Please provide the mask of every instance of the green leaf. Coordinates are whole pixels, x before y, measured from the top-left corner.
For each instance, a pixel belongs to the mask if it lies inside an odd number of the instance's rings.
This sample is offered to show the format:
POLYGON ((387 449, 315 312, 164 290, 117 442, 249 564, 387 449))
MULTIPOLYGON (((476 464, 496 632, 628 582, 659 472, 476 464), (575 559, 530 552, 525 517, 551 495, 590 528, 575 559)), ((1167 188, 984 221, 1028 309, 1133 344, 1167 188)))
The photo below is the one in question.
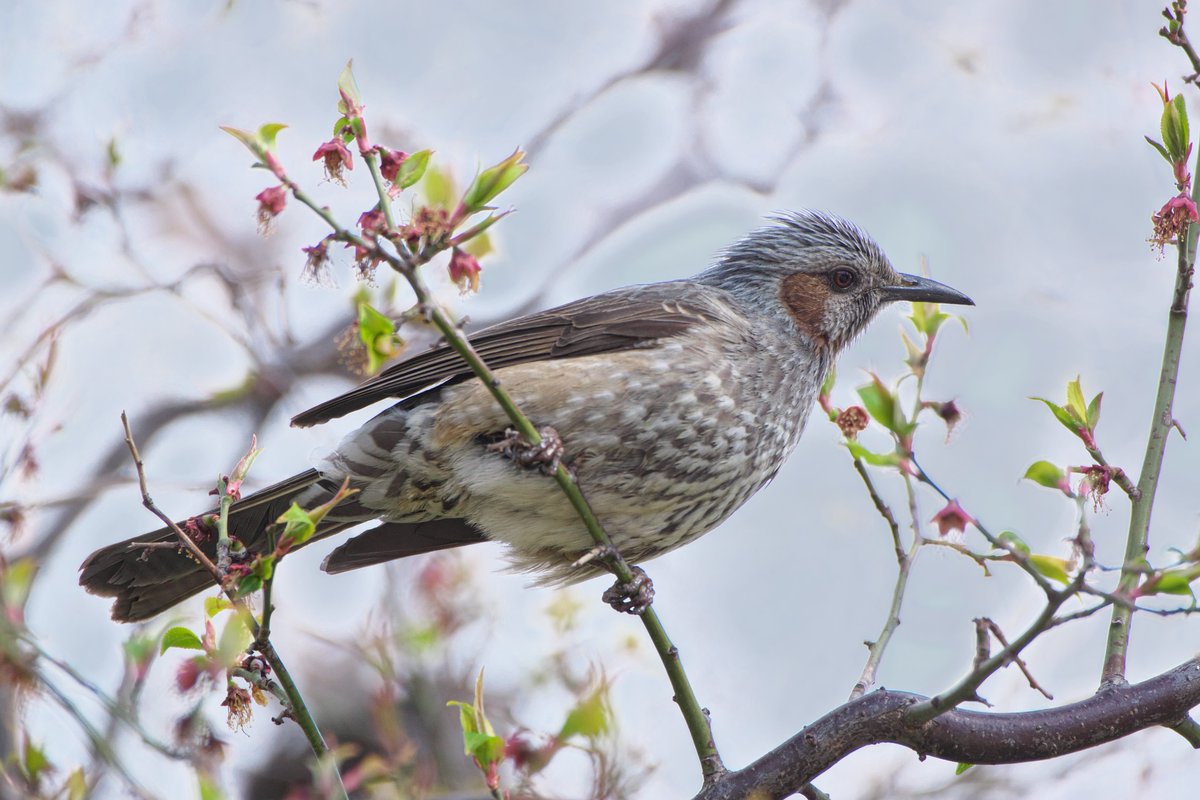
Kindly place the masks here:
POLYGON ((1004 531, 996 538, 1001 542, 1006 544, 1014 550, 1026 556, 1030 555, 1030 547, 1015 532, 1009 531, 1004 531))
POLYGON ((135 664, 145 663, 153 653, 157 638, 149 632, 133 633, 128 639, 123 642, 122 648, 128 660, 135 664))
POLYGON ((1187 155, 1187 147, 1190 135, 1185 101, 1181 93, 1164 105, 1160 126, 1163 142, 1173 161, 1183 160, 1187 155))
POLYGON ((35 561, 31 558, 27 557, 0 567, 0 595, 6 608, 15 609, 23 606, 28 596, 36 570, 35 561))
POLYGON ((261 589, 264 583, 264 576, 260 574, 250 574, 244 576, 238 580, 236 588, 236 595, 240 598, 245 597, 261 589))
POLYGON ((231 135, 240 142, 258 158, 262 158, 262 148, 255 134, 251 132, 229 126, 220 126, 220 129, 231 135))
POLYGON ((246 617, 245 613, 235 613, 228 620, 219 638, 215 655, 216 660, 223 666, 227 668, 237 664, 241 659, 242 655, 250 645, 253 639, 246 617))
POLYGON ((857 392, 865 408, 872 417, 886 428, 892 431, 896 431, 896 401, 894 395, 885 387, 877 376, 872 375, 872 382, 859 387, 857 392))
POLYGON ((475 717, 473 705, 459 701, 448 701, 446 706, 457 707, 459 711, 459 718, 460 724, 464 737, 464 755, 473 755, 466 737, 470 735, 478 733, 475 726, 475 717))
POLYGON ((478 732, 464 733, 464 747, 468 755, 472 756, 485 769, 492 764, 501 762, 504 758, 504 740, 499 736, 478 732))
POLYGON ((961 775, 969 769, 975 765, 970 763, 965 762, 961 762, 956 765, 955 776, 961 775))
POLYGON ((1092 400, 1089 404, 1087 409, 1086 418, 1087 426, 1090 431, 1094 431, 1097 426, 1100 414, 1103 392, 1099 392, 1092 400))
POLYGON ((1200 576, 1200 565, 1194 565, 1189 567, 1166 570, 1146 582, 1143 586, 1147 593, 1161 593, 1177 595, 1194 595, 1190 585, 1200 576))
POLYGON ((177 626, 167 630, 163 637, 160 648, 160 654, 165 653, 168 649, 175 648, 202 650, 203 646, 198 635, 186 627, 177 626))
POLYGON ((480 172, 465 193, 461 202, 467 214, 472 214, 482 209, 493 199, 506 189, 516 180, 528 170, 528 165, 521 161, 525 154, 518 148, 507 158, 495 165, 480 172))
POLYGON ((1062 483, 1066 477, 1064 471, 1057 466, 1047 461, 1041 460, 1030 465, 1023 477, 1047 488, 1062 489, 1062 483))
POLYGON ((1028 555, 1029 561, 1036 571, 1045 577, 1065 584, 1070 582, 1069 573, 1070 565, 1068 561, 1061 558, 1036 553, 1028 555))
POLYGON ((43 749, 26 738, 23 749, 22 762, 22 769, 30 782, 36 784, 39 780, 41 775, 50 765, 43 749))
POLYGON ((425 149, 410 154, 399 167, 395 183, 402 189, 406 189, 417 183, 425 175, 433 150, 425 149))
POLYGON ((285 543, 290 547, 302 544, 308 540, 316 531, 316 523, 308 512, 301 508, 297 503, 293 502, 289 508, 275 521, 279 524, 283 524, 285 528, 279 538, 279 543, 285 543))
POLYGON ((78 767, 69 774, 65 786, 67 793, 67 800, 84 800, 88 793, 89 789, 87 780, 84 771, 82 767, 78 767))
POLYGON ((454 201, 457 194, 454 180, 446 169, 435 167, 427 169, 422 186, 423 193, 429 205, 448 209, 454 201))
POLYGON ((940 305, 936 303, 916 301, 912 303, 912 313, 909 318, 917 330, 928 337, 934 337, 941 326, 951 315, 940 310, 940 305))
POLYGON ((205 598, 204 602, 205 616, 211 618, 222 611, 232 608, 233 606, 232 602, 223 596, 214 596, 205 598))
POLYGON ((1074 434, 1078 435, 1079 429, 1082 425, 1082 421, 1078 422, 1073 418, 1069 410, 1050 401, 1039 397, 1031 397, 1030 399, 1043 402, 1051 411, 1057 420, 1065 427, 1074 434))
POLYGON ((1077 376, 1074 380, 1068 383, 1067 388, 1067 408, 1070 413, 1079 426, 1086 426, 1086 422, 1088 413, 1080 383, 1080 378, 1077 376))
POLYGON ((1163 158, 1170 164, 1173 164, 1173 160, 1164 146, 1160 143, 1145 135, 1145 140, 1158 151, 1163 158))
POLYGON ((564 741, 575 734, 591 739, 605 733, 609 728, 609 719, 606 701, 606 686, 602 685, 579 703, 569 712, 557 738, 564 741))
POLYGON ((362 301, 358 306, 358 328, 359 338, 366 348, 368 356, 368 373, 373 374, 379 370, 385 362, 398 352, 398 340, 394 321, 380 313, 368 303, 362 301))
MULTIPOLYGON (((337 83, 337 87, 339 91, 339 95, 349 99, 353 104, 361 106, 361 97, 352 69, 353 62, 351 58, 346 64, 340 74, 337 83)), ((345 100, 339 100, 338 108, 341 113, 346 114, 348 110, 345 106, 345 100)))
POLYGON ((269 150, 273 151, 276 146, 276 138, 279 132, 288 126, 280 123, 268 123, 261 126, 258 131, 258 140, 262 146, 269 150))
POLYGON ((843 441, 854 459, 863 461, 873 466, 888 467, 898 466, 901 458, 894 452, 883 454, 872 452, 855 440, 843 441))
POLYGON ((224 800, 224 795, 219 785, 215 782, 213 778, 201 771, 196 771, 200 800, 224 800))

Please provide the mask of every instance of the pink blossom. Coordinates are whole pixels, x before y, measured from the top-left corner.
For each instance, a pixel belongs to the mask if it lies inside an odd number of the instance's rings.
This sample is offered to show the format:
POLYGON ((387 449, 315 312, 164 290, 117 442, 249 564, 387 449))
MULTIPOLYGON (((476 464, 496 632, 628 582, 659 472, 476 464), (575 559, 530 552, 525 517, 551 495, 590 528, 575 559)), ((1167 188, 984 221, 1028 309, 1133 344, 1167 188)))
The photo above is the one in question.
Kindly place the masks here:
POLYGON ((312 161, 324 160, 326 176, 330 179, 344 184, 343 169, 353 170, 352 154, 339 135, 334 138, 322 144, 314 154, 312 161))
POLYGON ((937 525, 940 536, 945 537, 953 532, 962 533, 968 524, 974 524, 975 520, 961 507, 957 500, 951 500, 930 520, 937 525))
POLYGON ((1150 241, 1160 249, 1166 245, 1177 243, 1189 224, 1200 221, 1200 215, 1197 211, 1197 206, 1187 194, 1180 194, 1170 199, 1158 212, 1153 215, 1154 233, 1150 241))
POLYGON ((257 218, 260 232, 268 232, 271 221, 285 209, 288 193, 286 186, 282 184, 262 190, 255 198, 259 203, 257 218))
POLYGON ((382 176, 390 182, 394 183, 397 179, 399 169, 408 158, 408 153, 401 151, 395 151, 381 147, 377 148, 381 155, 380 167, 382 176))
POLYGON ((481 267, 477 259, 465 251, 458 248, 454 248, 448 267, 449 274, 452 281, 459 286, 461 293, 466 294, 470 292, 477 292, 479 288, 481 267))

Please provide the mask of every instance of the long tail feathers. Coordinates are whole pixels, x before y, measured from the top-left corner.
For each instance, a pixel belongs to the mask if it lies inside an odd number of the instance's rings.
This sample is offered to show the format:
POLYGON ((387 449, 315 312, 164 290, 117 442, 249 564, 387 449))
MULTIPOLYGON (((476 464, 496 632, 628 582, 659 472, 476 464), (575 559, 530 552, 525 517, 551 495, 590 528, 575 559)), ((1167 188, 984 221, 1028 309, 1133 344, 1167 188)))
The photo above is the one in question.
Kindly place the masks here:
MULTIPOLYGON (((96 550, 81 566, 80 584, 93 594, 115 598, 112 610, 113 619, 120 621, 139 621, 153 616, 214 584, 211 575, 187 553, 182 545, 175 547, 163 546, 179 541, 171 528, 163 528, 96 550)), ((266 544, 265 530, 303 493, 311 487, 318 498, 323 495, 316 470, 309 470, 240 500, 231 507, 229 521, 230 533, 253 551, 261 550, 266 544)), ((211 535, 200 546, 211 558, 215 556, 215 536, 211 535)), ((317 536, 334 532, 323 527, 317 536)))
MULTIPOLYGON (((210 574, 188 554, 171 528, 163 528, 96 550, 81 566, 80 584, 90 593, 113 598, 112 618, 126 623, 148 619, 215 584, 210 574)), ((462 519, 439 519, 412 523, 387 522, 349 540, 328 556, 322 568, 333 574, 402 557, 485 541, 485 537, 462 519)), ((229 533, 255 553, 267 548, 266 529, 295 501, 307 509, 329 500, 338 487, 330 485, 311 469, 240 500, 230 508, 229 533)), ((352 495, 328 514, 307 544, 353 527, 378 515, 360 505, 352 495)), ((215 537, 211 536, 200 545, 210 558, 215 558, 215 537)))

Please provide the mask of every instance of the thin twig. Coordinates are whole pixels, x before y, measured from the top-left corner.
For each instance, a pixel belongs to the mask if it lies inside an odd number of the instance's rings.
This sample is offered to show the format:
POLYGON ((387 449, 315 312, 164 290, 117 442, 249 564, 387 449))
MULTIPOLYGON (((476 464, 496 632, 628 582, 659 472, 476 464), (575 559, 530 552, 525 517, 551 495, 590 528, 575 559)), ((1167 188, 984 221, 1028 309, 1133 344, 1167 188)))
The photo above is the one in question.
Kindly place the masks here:
MULTIPOLYGON (((1054 700, 1053 695, 1041 686, 1032 675, 1023 659, 1014 654, 1011 661, 1019 668, 1026 678, 1031 688, 1037 691, 1049 700, 1054 700)), ((989 618, 976 619, 976 624, 995 637, 1002 647, 1008 648, 1010 646, 999 625, 989 618)))
POLYGON ((913 518, 914 534, 911 546, 906 552, 903 546, 898 525, 891 510, 881 498, 860 459, 855 459, 854 466, 864 482, 877 509, 888 525, 892 536, 898 567, 890 608, 880 633, 875 640, 866 643, 869 652, 867 661, 849 696, 850 700, 860 697, 875 684, 877 672, 887 647, 900 623, 900 613, 912 567, 922 541, 915 513, 913 518))

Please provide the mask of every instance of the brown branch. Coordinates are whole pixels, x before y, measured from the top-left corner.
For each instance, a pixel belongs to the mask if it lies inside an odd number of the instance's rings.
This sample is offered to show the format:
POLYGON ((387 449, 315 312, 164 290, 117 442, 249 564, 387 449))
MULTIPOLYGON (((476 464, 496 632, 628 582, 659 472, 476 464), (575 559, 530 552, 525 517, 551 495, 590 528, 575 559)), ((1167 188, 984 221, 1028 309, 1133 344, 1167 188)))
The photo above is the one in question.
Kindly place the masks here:
POLYGON ((1008 764, 1053 758, 1110 742, 1157 725, 1179 726, 1190 710, 1200 704, 1200 659, 1194 659, 1142 683, 1105 689, 1080 702, 1050 709, 1013 713, 979 712, 954 709, 922 725, 907 722, 909 709, 927 699, 911 693, 879 690, 838 707, 744 769, 730 772, 698 793, 695 800, 733 800, 750 796, 780 799, 796 792, 847 755, 863 747, 884 742, 900 744, 923 756, 971 764, 1008 764))

